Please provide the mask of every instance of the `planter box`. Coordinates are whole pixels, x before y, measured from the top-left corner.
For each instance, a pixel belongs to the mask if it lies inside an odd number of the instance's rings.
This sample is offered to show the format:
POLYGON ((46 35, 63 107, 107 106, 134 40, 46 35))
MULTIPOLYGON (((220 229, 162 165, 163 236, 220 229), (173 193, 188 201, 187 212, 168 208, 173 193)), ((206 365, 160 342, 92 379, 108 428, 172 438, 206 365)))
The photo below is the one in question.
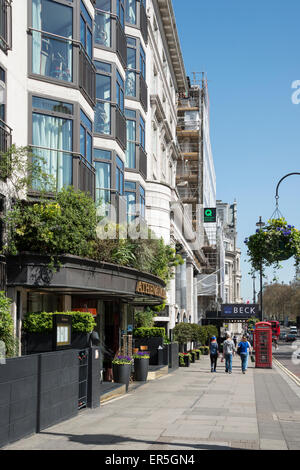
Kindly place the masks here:
POLYGON ((196 356, 194 354, 190 353, 191 354, 191 358, 190 362, 193 363, 195 363, 196 359, 196 356))
POLYGON ((185 365, 181 365, 180 362, 180 357, 178 357, 179 368, 180 367, 189 367, 190 365, 190 360, 189 356, 183 356, 184 361, 185 365))
POLYGON ((127 392, 128 388, 131 372, 131 364, 112 364, 113 372, 113 376, 114 382, 126 384, 126 390, 127 392))
MULTIPOLYGON (((32 354, 45 352, 49 352, 53 351, 53 338, 52 333, 27 333, 22 337, 24 338, 25 336, 24 343, 25 354, 32 354)), ((71 347, 74 349, 84 349, 90 347, 90 339, 91 333, 72 332, 72 336, 71 347)))
POLYGON ((149 366, 149 359, 134 359, 134 379, 137 381, 147 381, 148 372, 149 366))
POLYGON ((197 352, 196 350, 196 360, 200 360, 201 356, 200 352, 197 352))

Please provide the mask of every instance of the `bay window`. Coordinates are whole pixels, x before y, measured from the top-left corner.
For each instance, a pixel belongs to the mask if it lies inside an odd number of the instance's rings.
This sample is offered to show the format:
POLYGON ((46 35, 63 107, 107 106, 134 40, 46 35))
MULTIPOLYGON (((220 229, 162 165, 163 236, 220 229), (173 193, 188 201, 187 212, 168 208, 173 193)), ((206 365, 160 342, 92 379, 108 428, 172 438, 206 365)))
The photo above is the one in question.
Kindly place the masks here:
POLYGON ((82 0, 81 0, 80 5, 80 40, 85 50, 90 58, 92 57, 92 46, 93 42, 92 37, 93 23, 92 19, 87 10, 82 0))
POLYGON ((112 27, 111 8, 112 8, 111 4, 111 0, 96 0, 95 22, 95 26, 94 37, 95 45, 103 46, 108 48, 112 48, 112 27))
POLYGON ((127 109, 125 111, 126 120, 127 138, 127 143, 125 157, 125 164, 126 168, 135 169, 136 167, 136 132, 137 134, 136 127, 136 111, 127 109))
POLYGON ((121 197, 124 193, 124 164, 120 158, 116 154, 116 190, 121 197))
POLYGON ((136 216, 136 182, 126 181, 125 184, 125 193, 127 204, 127 219, 128 223, 129 223, 135 220, 136 216))
POLYGON ((90 120, 82 110, 80 110, 80 154, 85 157, 87 161, 91 164, 92 162, 92 123, 90 120))
POLYGON ((111 88, 112 76, 112 66, 109 64, 97 61, 95 61, 96 69, 96 97, 95 120, 94 124, 95 128, 95 132, 100 134, 109 135, 111 134, 111 112, 112 92, 111 88))
POLYGON ((94 161, 96 173, 96 205, 104 205, 105 209, 105 215, 109 214, 108 213, 108 206, 111 202, 111 168, 112 152, 107 150, 99 149, 94 148, 94 161))

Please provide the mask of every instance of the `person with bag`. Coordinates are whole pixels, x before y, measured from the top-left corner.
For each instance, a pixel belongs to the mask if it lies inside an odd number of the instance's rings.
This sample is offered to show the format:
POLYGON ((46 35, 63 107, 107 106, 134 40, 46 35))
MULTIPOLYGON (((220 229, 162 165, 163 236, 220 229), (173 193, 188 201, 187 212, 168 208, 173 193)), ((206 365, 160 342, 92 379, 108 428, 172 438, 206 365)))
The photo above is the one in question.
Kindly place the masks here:
POLYGON ((226 333, 226 339, 223 344, 223 356, 225 360, 225 373, 227 373, 231 374, 232 372, 232 361, 235 350, 235 346, 233 341, 231 338, 229 333, 226 333))
POLYGON ((219 347, 215 337, 214 335, 211 339, 210 348, 210 352, 211 368, 211 372, 216 372, 217 361, 219 353, 219 347))
POLYGON ((252 352, 252 348, 245 335, 244 336, 243 334, 242 339, 238 346, 238 350, 237 351, 241 358, 241 363, 242 373, 245 374, 248 366, 248 363, 249 351, 252 352))

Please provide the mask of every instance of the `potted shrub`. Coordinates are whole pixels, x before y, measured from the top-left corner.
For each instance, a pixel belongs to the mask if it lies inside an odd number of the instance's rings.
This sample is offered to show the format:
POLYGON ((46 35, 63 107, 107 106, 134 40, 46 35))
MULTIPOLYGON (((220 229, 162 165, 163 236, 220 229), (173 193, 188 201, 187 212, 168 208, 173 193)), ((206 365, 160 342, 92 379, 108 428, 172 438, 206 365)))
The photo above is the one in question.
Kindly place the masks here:
POLYGON ((191 354, 189 353, 179 353, 179 366, 182 367, 188 367, 190 366, 191 358, 191 354))
POLYGON ((146 352, 141 351, 136 353, 133 357, 134 361, 134 379, 137 381, 146 381, 147 379, 149 364, 150 355, 146 352))
POLYGON ((147 350, 150 356, 149 365, 158 365, 158 348, 163 346, 164 339, 165 333, 165 329, 161 327, 142 327, 138 328, 134 328, 133 335, 135 342, 135 346, 140 348, 140 350, 147 350))
POLYGON ((194 363, 196 362, 196 355, 197 355, 195 351, 193 350, 189 351, 189 353, 191 358, 191 362, 194 363))
POLYGON ((127 392, 131 373, 132 360, 132 357, 119 355, 112 361, 113 373, 113 378, 114 382, 126 384, 126 390, 127 392))
POLYGON ((200 360, 201 354, 201 350, 199 349, 194 349, 193 352, 196 353, 196 360, 200 360))

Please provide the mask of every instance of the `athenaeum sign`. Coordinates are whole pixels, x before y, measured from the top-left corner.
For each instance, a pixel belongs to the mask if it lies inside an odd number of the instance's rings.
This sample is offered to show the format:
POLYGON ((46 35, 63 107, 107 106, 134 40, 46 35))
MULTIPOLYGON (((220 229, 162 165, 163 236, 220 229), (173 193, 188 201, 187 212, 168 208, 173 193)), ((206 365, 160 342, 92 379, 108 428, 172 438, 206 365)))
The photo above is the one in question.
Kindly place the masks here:
POLYGON ((159 286, 147 282, 139 281, 137 283, 136 289, 136 293, 144 294, 153 296, 155 297, 166 298, 166 290, 163 288, 159 286))

